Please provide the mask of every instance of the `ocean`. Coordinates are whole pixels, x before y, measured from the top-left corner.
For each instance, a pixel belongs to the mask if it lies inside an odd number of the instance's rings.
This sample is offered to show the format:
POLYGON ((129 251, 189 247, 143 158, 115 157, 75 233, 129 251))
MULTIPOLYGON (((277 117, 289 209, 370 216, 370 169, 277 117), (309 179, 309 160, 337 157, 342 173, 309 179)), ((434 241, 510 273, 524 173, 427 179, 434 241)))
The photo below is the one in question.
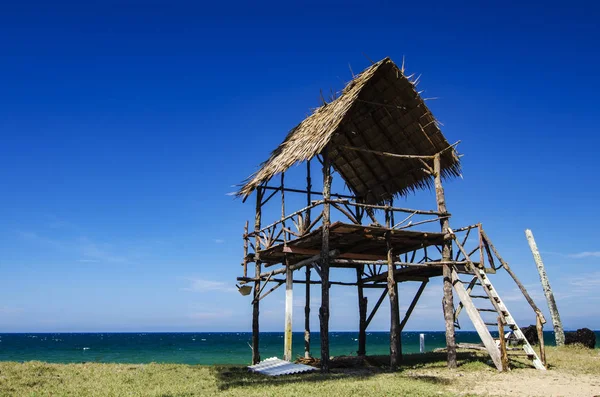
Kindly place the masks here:
MULTIPOLYGON (((0 333, 0 361, 25 361, 36 360, 54 363, 74 363, 89 362, 112 363, 145 363, 220 364, 248 364, 251 357, 251 333, 231 333, 0 333)), ((426 351, 445 346, 445 336, 443 332, 402 332, 403 353, 419 353, 419 334, 424 333, 426 351)), ((355 355, 357 348, 357 332, 331 332, 330 337, 330 355, 355 355)), ((277 356, 281 358, 283 349, 283 333, 273 333, 260 334, 260 350, 262 358, 277 356)), ((369 332, 367 336, 367 354, 389 354, 389 332, 369 332)), ((304 355, 304 332, 294 332, 293 337, 293 355, 304 355)), ((457 341, 461 343, 479 343, 479 336, 474 332, 457 332, 457 341)), ((312 356, 318 357, 320 352, 318 333, 313 333, 311 347, 312 356)), ((554 340, 553 332, 545 332, 545 343, 553 346, 554 340)), ((596 332, 597 338, 600 344, 600 332, 596 332)))

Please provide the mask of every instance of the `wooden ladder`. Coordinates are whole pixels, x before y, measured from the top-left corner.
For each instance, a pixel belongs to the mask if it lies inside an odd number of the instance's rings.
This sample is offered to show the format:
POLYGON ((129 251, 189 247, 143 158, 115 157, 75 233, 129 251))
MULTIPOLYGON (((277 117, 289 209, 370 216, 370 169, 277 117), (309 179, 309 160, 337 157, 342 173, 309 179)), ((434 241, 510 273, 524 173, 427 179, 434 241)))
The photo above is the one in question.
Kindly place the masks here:
POLYGON ((510 340, 517 342, 519 347, 524 351, 526 356, 531 360, 535 368, 541 370, 546 370, 546 368, 520 329, 483 269, 476 266, 471 260, 458 241, 456 241, 457 246, 464 253, 468 268, 474 276, 468 283, 460 280, 456 267, 452 265, 452 283, 460 301, 459 307, 455 310, 455 322, 462 309, 466 311, 492 360, 498 370, 504 371, 500 347, 492 336, 488 327, 493 326, 498 327, 497 318, 501 319, 506 327, 512 331, 513 336, 510 340), (488 300, 494 308, 477 308, 472 299, 488 300), (481 315, 486 312, 495 313, 494 322, 486 322, 481 315), (466 289, 464 284, 468 284, 466 289), (480 289, 476 289, 479 285, 480 289))

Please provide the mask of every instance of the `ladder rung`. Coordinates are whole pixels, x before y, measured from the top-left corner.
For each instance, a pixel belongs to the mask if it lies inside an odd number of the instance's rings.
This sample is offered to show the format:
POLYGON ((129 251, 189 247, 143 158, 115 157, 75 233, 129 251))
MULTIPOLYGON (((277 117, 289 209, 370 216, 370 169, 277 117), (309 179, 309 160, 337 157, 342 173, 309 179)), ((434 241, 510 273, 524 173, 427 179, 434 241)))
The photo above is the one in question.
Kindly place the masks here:
POLYGON ((510 356, 522 356, 533 357, 534 355, 535 354, 531 354, 524 352, 517 352, 507 351, 507 354, 510 356))
MULTIPOLYGON (((471 282, 470 281, 456 280, 459 282, 463 284, 471 284, 471 282)), ((477 282, 472 285, 476 286, 481 286, 481 283, 477 282)))
MULTIPOLYGON (((492 323, 484 322, 485 325, 492 326, 498 326, 498 323, 496 322, 492 323)), ((516 324, 505 324, 506 327, 512 328, 516 328, 516 324)))

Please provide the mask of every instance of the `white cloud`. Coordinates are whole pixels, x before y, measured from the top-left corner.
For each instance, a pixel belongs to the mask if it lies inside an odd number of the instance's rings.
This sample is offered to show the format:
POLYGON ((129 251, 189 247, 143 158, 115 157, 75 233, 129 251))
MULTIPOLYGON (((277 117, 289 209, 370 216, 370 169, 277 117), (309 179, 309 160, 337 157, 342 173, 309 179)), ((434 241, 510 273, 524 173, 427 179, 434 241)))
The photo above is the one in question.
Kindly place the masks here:
POLYGON ((600 258, 600 251, 585 251, 577 253, 570 254, 566 254, 553 251, 541 251, 541 254, 556 255, 562 257, 578 259, 587 258, 600 258))
POLYGON ((588 258, 592 257, 593 258, 600 258, 600 251, 586 251, 578 253, 567 255, 570 256, 568 257, 580 259, 581 258, 588 258))
POLYGON ((190 283, 189 287, 184 288, 182 289, 186 291, 199 292, 214 291, 227 292, 234 292, 238 290, 232 285, 228 283, 217 281, 208 280, 197 278, 189 278, 187 279, 190 283))
POLYGON ((571 277, 568 281, 569 285, 575 287, 579 291, 584 294, 593 291, 597 291, 600 286, 600 272, 596 272, 594 273, 590 273, 575 277, 571 277))

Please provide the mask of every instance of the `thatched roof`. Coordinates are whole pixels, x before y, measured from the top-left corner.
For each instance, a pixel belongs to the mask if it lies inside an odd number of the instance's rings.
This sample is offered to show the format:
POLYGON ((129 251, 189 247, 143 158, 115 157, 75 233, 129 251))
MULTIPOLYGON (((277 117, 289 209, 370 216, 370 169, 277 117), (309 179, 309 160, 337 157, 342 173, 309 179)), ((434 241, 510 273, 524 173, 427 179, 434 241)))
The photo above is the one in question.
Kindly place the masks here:
MULTIPOLYGON (((342 148, 348 146, 407 155, 434 155, 450 146, 440 130, 438 124, 411 81, 404 74, 389 58, 385 58, 365 70, 348 83, 338 98, 318 108, 308 117, 289 132, 285 139, 272 153, 268 160, 261 164, 260 169, 248 179, 237 194, 243 197, 250 195, 261 183, 266 182, 279 173, 284 172, 295 163, 311 159, 328 147, 332 164, 355 195, 364 199, 368 203, 381 203, 397 195, 404 195, 416 189, 433 187, 433 178, 422 169, 424 165, 417 159, 398 159, 342 148)), ((446 150, 441 156, 442 173, 444 178, 458 176, 460 172, 459 160, 454 150, 446 150)))

